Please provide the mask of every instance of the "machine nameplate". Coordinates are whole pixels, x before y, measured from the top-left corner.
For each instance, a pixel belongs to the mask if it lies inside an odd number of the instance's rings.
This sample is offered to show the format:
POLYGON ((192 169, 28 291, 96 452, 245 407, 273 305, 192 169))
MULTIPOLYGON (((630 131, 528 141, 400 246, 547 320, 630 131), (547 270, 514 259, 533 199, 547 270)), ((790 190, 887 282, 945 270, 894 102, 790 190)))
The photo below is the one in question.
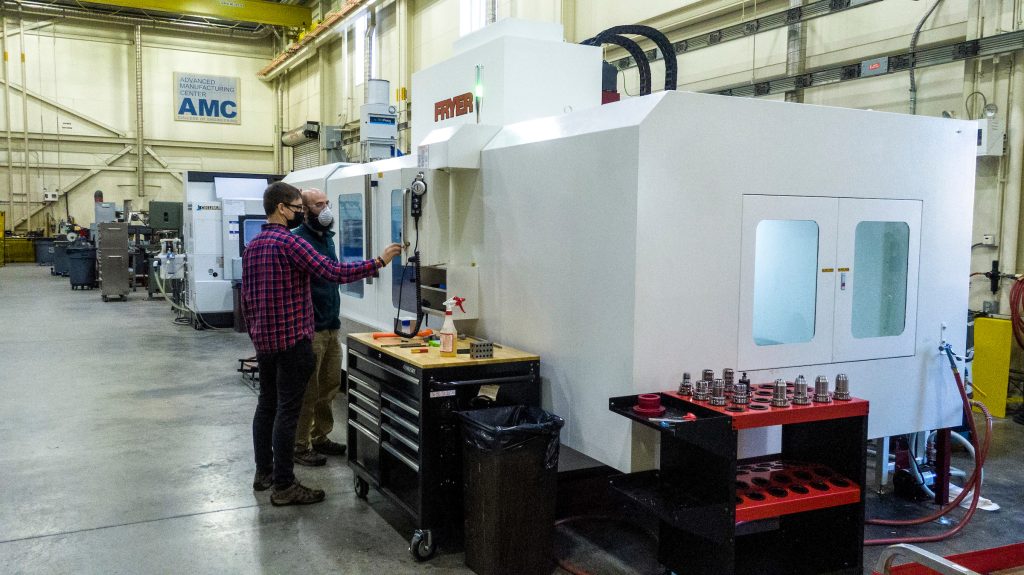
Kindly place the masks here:
POLYGON ((437 398, 455 396, 456 394, 456 390, 445 390, 443 391, 436 391, 430 392, 430 398, 437 398))
POLYGON ((474 99, 472 91, 447 99, 436 102, 434 106, 434 121, 437 122, 468 114, 474 111, 474 99))

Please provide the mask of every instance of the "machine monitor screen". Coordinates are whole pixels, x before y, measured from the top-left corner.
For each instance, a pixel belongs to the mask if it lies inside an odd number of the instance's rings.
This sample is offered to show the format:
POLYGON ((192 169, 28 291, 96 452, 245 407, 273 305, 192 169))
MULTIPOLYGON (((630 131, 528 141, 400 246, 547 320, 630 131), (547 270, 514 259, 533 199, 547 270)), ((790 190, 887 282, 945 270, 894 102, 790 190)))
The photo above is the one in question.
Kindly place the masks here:
POLYGON ((263 224, 267 223, 267 219, 265 215, 245 215, 239 217, 239 222, 240 230, 239 239, 240 243, 239 248, 239 254, 243 253, 245 248, 251 241, 261 230, 263 224))

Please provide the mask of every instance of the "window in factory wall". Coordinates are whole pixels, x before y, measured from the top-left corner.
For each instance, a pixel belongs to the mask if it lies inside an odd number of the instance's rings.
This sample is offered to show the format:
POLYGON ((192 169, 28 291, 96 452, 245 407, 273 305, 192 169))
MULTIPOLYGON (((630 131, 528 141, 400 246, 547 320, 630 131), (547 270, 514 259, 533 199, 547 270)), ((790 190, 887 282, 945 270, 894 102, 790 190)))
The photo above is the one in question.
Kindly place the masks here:
POLYGON ((851 330, 854 338, 869 338, 901 335, 905 329, 906 315, 910 228, 906 222, 862 221, 856 225, 852 289, 853 293, 851 330))
POLYGON ((809 342, 815 335, 819 230, 817 222, 808 220, 763 220, 758 223, 756 230, 754 267, 753 336, 756 345, 765 346, 809 342))
MULTIPOLYGON (((364 224, 363 195, 359 193, 338 195, 338 208, 340 239, 338 243, 341 262, 357 262, 366 259, 364 251, 364 224)), ((361 299, 364 294, 364 280, 341 285, 341 293, 361 299)))

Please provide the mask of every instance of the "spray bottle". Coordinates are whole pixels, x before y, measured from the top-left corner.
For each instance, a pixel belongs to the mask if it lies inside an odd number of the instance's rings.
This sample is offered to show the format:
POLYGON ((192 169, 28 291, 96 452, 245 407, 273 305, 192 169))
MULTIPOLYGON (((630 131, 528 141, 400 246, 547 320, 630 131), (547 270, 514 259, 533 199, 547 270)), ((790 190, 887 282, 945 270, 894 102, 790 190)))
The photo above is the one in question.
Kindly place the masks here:
POLYGON ((465 299, 457 296, 455 296, 444 302, 446 309, 445 317, 443 325, 439 333, 440 341, 440 353, 441 357, 457 357, 456 343, 458 335, 454 325, 453 316, 454 307, 458 306, 461 312, 466 313, 462 305, 465 299))

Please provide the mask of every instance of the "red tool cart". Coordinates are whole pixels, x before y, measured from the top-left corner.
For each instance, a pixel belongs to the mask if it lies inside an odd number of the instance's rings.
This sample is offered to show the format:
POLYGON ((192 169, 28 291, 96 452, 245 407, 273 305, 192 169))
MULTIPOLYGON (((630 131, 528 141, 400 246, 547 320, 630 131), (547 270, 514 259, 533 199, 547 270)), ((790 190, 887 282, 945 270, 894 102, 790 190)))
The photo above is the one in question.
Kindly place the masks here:
MULTIPOLYGON (((659 560, 668 570, 689 575, 717 575, 767 573, 806 574, 829 573, 859 575, 863 572, 863 529, 868 402, 858 399, 777 407, 771 406, 772 385, 752 385, 747 405, 734 404, 729 391, 725 405, 715 406, 670 392, 657 394, 665 413, 643 409, 638 395, 610 398, 610 410, 661 432, 660 469, 612 477, 610 486, 640 509, 660 519, 659 560), (747 460, 737 460, 737 431, 768 426, 782 426, 782 450, 779 454, 747 460)), ((792 400, 792 385, 787 396, 792 400)))

